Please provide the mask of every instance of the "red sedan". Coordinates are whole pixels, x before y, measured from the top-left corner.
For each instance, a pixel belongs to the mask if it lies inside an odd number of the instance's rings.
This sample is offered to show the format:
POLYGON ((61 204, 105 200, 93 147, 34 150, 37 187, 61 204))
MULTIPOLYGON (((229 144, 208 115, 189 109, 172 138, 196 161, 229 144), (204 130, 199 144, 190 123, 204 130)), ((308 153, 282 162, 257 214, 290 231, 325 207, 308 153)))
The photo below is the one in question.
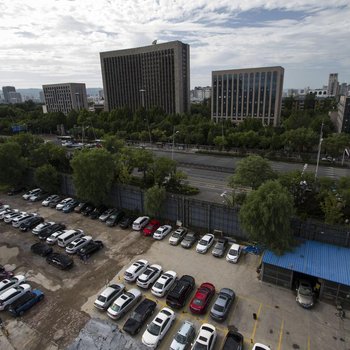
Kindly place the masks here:
POLYGON ((161 224, 160 223, 158 220, 152 219, 146 226, 143 230, 144 237, 145 236, 152 236, 155 231, 159 228, 161 224))
POLYGON ((196 293, 192 299, 190 305, 190 309, 192 313, 197 314, 201 314, 205 313, 208 306, 209 305, 212 298, 215 294, 215 286, 212 284, 207 282, 202 284, 201 285, 197 290, 196 293))

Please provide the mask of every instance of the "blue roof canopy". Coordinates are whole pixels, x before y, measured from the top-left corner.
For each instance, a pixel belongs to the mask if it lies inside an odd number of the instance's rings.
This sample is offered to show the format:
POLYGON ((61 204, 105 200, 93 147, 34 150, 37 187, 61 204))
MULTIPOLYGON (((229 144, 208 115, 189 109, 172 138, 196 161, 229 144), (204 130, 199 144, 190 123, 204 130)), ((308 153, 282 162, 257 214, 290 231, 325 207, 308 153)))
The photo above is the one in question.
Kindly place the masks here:
POLYGON ((278 256, 269 250, 265 251, 263 258, 263 262, 268 264, 295 271, 315 277, 350 286, 350 249, 348 248, 332 245, 315 241, 304 241, 292 251, 280 256, 278 256))

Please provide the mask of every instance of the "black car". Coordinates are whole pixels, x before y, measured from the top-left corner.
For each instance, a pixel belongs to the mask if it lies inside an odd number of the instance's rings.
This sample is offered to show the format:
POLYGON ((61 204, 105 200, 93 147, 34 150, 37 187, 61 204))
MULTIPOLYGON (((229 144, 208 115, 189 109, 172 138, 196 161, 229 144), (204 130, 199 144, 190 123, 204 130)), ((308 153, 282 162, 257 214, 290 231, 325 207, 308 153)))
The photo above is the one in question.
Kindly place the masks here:
POLYGON ((38 238, 41 240, 45 240, 55 232, 64 230, 66 227, 66 225, 61 223, 55 223, 55 224, 46 228, 41 232, 39 233, 38 238))
POLYGON ((82 210, 81 213, 82 214, 85 216, 88 216, 94 211, 95 207, 94 205, 90 204, 86 206, 85 209, 82 210))
POLYGON ((44 220, 42 217, 38 216, 33 216, 28 220, 20 225, 20 227, 19 227, 21 231, 25 232, 31 229, 32 229, 41 223, 45 221, 44 220))
POLYGON ((195 243, 196 242, 197 242, 199 237, 197 233, 190 231, 185 235, 184 239, 180 243, 182 247, 188 249, 192 247, 195 243))
POLYGON ((45 243, 43 243, 39 242, 32 245, 31 248, 32 253, 39 255, 43 257, 45 257, 47 256, 53 252, 53 250, 50 246, 45 243))
POLYGON ((224 255, 227 248, 227 246, 228 240, 225 238, 219 238, 216 243, 212 251, 212 255, 215 257, 219 257, 219 258, 223 256, 224 255))
POLYGON ((223 350, 242 350, 243 348, 244 339, 243 335, 238 332, 231 330, 227 333, 222 349, 223 350))
POLYGON ((57 197, 57 198, 51 201, 50 200, 49 207, 52 208, 56 208, 56 205, 62 201, 63 197, 57 197))
POLYGON ((106 225, 111 227, 117 225, 121 219, 125 216, 125 213, 122 211, 117 211, 110 215, 109 217, 106 221, 106 225))
POLYGON ((126 229, 131 226, 133 222, 134 222, 136 218, 132 216, 125 216, 125 217, 121 219, 119 223, 119 227, 123 229, 126 229))
POLYGON ((123 327, 124 331, 131 335, 134 335, 138 333, 145 322, 153 313, 155 310, 157 303, 149 299, 146 298, 140 303, 125 323, 123 327))
POLYGON ((85 202, 80 202, 79 205, 74 208, 74 212, 79 213, 89 205, 89 203, 85 202))
POLYGON ((99 250, 104 246, 102 241, 98 240, 94 241, 92 239, 91 241, 79 250, 78 250, 77 254, 80 258, 84 260, 89 258, 91 255, 99 250))
POLYGON ((18 194, 26 190, 26 188, 24 187, 18 187, 14 188, 11 188, 7 193, 7 195, 11 196, 14 195, 18 194))
POLYGON ((166 298, 166 304, 171 307, 174 308, 179 309, 183 307, 185 305, 186 301, 195 287, 195 279, 191 276, 187 275, 183 275, 180 279, 175 282, 168 294, 166 298))
POLYGON ((56 253, 52 253, 52 254, 47 256, 46 259, 47 263, 56 267, 62 270, 65 270, 73 267, 74 261, 73 263, 73 259, 68 256, 64 254, 56 253))
POLYGON ((107 210, 107 207, 103 205, 100 206, 95 208, 90 214, 90 218, 93 219, 97 219, 101 214, 107 210))

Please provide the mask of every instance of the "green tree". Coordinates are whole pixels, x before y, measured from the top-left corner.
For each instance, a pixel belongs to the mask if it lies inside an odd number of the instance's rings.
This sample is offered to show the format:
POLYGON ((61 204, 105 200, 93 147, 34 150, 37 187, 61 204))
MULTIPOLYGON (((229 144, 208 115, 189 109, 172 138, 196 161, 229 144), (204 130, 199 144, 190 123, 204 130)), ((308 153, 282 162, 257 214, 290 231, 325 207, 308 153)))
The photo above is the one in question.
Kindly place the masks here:
POLYGON ((234 175, 230 178, 229 182, 229 186, 234 187, 238 185, 247 186, 257 189, 261 184, 268 180, 276 178, 276 174, 272 169, 268 160, 256 155, 252 155, 245 158, 238 162, 234 175))
POLYGON ((73 181, 78 197, 84 200, 90 201, 96 205, 103 204, 106 200, 112 186, 115 174, 115 163, 110 153, 104 149, 92 149, 88 150, 83 150, 76 153, 71 161, 71 165, 73 170, 73 181))
POLYGON ((293 150, 297 151, 302 152, 305 150, 311 150, 313 146, 317 145, 319 137, 318 136, 312 129, 302 127, 302 128, 295 129, 286 131, 283 135, 285 140, 285 143, 290 146, 293 150))
POLYGON ((213 141, 214 145, 220 149, 218 150, 223 150, 226 146, 228 143, 225 137, 223 136, 216 136, 213 141))
POLYGON ((291 229, 291 219, 294 213, 293 202, 293 198, 283 186, 276 180, 269 180, 260 186, 257 190, 250 193, 245 200, 241 208, 239 215, 241 224, 251 240, 256 241, 277 253, 282 254, 291 247, 293 241, 293 237, 291 229))
POLYGON ((335 224, 341 223, 343 220, 343 213, 342 211, 344 207, 344 203, 343 203, 342 199, 337 198, 332 192, 329 192, 327 196, 325 197, 323 202, 321 204, 322 211, 324 212, 325 218, 325 223, 334 225, 335 224))
POLYGON ((0 184, 10 185, 14 186, 20 184, 23 180, 27 166, 26 160, 22 157, 21 152, 22 154, 21 148, 19 144, 15 142, 7 142, 0 144, 0 184))
POLYGON ((50 164, 45 164, 35 169, 34 178, 37 185, 44 190, 50 193, 55 193, 59 192, 61 182, 60 175, 55 168, 50 164))
POLYGON ((170 159, 165 157, 160 157, 155 159, 153 163, 149 169, 148 173, 152 179, 154 184, 157 184, 158 186, 162 186, 166 179, 171 177, 176 171, 176 161, 170 159))
POLYGON ((333 157, 337 157, 341 155, 346 147, 348 147, 348 146, 350 142, 350 135, 343 133, 339 134, 333 134, 323 140, 322 144, 322 148, 325 153, 333 157))
POLYGON ((104 147, 111 153, 117 153, 121 151, 125 146, 125 142, 114 135, 108 135, 104 137, 104 147))
POLYGON ((164 200, 165 202, 166 196, 166 192, 165 188, 157 185, 155 185, 147 190, 145 193, 145 210, 146 214, 152 217, 159 217, 162 211, 164 200))

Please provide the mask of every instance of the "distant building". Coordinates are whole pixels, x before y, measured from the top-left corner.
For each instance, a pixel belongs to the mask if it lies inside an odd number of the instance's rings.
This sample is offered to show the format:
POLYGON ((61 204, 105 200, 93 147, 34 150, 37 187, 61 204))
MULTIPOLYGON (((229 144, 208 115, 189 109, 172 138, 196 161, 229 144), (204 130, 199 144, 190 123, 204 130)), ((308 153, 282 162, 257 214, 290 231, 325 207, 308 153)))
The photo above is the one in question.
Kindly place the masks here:
POLYGON ((98 92, 100 100, 104 100, 104 90, 99 90, 99 94, 98 92))
POLYGON ((12 104, 21 103, 22 103, 22 97, 20 93, 11 91, 9 92, 8 93, 8 103, 12 104))
POLYGON ((340 99, 338 105, 338 112, 336 120, 334 121, 338 133, 344 132, 345 133, 350 133, 350 97, 344 96, 340 96, 340 99))
POLYGON ((190 46, 179 41, 173 41, 160 44, 155 43, 149 46, 105 52, 100 53, 105 104, 105 109, 109 111, 116 108, 129 107, 133 112, 142 107, 149 108, 155 106, 161 107, 168 114, 182 113, 189 111, 190 103, 190 46))
POLYGON ((330 75, 329 73, 328 91, 328 95, 331 96, 337 96, 339 92, 339 86, 338 77, 338 73, 331 73, 330 75))
POLYGON ((11 86, 3 86, 2 89, 5 103, 10 103, 10 97, 9 93, 12 92, 16 92, 16 91, 15 87, 11 86))
POLYGON ((265 125, 279 125, 280 119, 284 72, 284 68, 279 65, 274 67, 267 67, 230 70, 212 71, 212 97, 211 110, 212 119, 217 122, 228 119, 238 124, 248 117, 259 119, 265 125))
POLYGON ((347 83, 343 83, 340 85, 340 89, 339 94, 343 96, 348 96, 349 88, 348 84, 347 83))
POLYGON ((191 101, 192 102, 196 103, 197 102, 201 102, 205 99, 209 99, 211 96, 211 87, 207 86, 208 87, 196 87, 192 90, 190 91, 191 101))
POLYGON ((43 85, 43 90, 46 107, 47 112, 61 112, 67 115, 73 109, 78 111, 82 109, 88 109, 87 97, 86 92, 86 87, 84 83, 65 83, 61 84, 55 84, 43 85))

